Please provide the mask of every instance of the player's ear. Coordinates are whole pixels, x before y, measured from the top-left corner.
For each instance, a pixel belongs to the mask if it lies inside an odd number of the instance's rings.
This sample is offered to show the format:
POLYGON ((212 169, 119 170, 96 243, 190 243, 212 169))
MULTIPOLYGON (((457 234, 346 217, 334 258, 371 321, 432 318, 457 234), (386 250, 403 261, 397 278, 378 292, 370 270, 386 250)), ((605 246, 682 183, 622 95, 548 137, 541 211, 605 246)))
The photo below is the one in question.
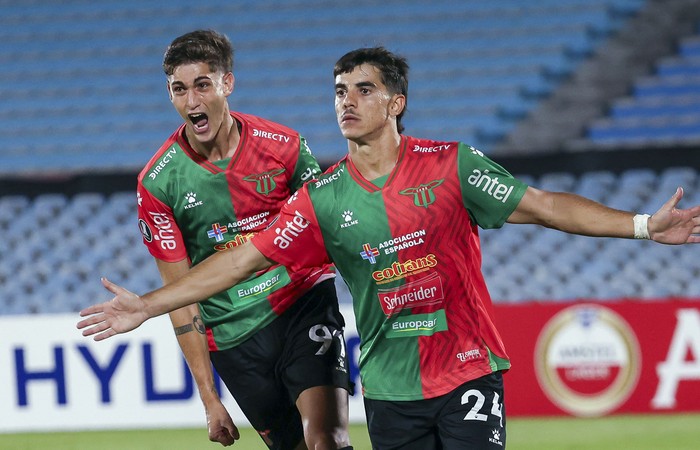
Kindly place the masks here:
POLYGON ((393 94, 389 102, 389 112, 392 116, 396 117, 401 114, 404 110, 406 105, 406 99, 405 95, 401 94, 393 94))
POLYGON ((224 92, 226 96, 230 95, 233 92, 235 83, 235 78, 232 72, 228 72, 224 75, 223 79, 224 87, 224 92))
POLYGON ((166 86, 168 93, 169 99, 172 103, 173 97, 173 95, 171 89, 170 82, 168 81, 166 81, 166 86))

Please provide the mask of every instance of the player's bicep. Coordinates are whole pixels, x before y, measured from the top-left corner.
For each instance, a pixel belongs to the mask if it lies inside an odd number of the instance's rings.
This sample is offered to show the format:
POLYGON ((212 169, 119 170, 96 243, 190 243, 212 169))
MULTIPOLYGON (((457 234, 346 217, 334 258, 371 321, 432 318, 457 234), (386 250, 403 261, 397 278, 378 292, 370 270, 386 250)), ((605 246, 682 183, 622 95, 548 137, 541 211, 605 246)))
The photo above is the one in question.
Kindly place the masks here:
POLYGON ((331 262, 326 252, 321 231, 308 195, 306 186, 292 196, 266 230, 253 238, 252 242, 260 251, 267 258, 295 270, 320 266, 331 262))

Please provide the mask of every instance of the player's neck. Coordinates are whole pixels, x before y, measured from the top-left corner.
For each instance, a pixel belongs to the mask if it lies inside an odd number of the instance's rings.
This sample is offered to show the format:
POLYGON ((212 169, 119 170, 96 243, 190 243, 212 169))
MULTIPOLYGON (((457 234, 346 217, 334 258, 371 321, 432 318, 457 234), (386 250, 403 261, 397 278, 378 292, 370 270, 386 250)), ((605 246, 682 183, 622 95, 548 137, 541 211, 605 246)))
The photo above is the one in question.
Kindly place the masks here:
POLYGON ((218 161, 232 157, 236 150, 240 141, 240 131, 238 123, 229 113, 220 130, 217 134, 212 142, 203 143, 190 141, 190 144, 195 151, 204 157, 209 161, 218 161))
POLYGON ((401 136, 397 133, 385 135, 376 140, 359 142, 348 141, 349 157, 356 168, 366 180, 373 180, 390 173, 396 165, 400 148, 401 136))

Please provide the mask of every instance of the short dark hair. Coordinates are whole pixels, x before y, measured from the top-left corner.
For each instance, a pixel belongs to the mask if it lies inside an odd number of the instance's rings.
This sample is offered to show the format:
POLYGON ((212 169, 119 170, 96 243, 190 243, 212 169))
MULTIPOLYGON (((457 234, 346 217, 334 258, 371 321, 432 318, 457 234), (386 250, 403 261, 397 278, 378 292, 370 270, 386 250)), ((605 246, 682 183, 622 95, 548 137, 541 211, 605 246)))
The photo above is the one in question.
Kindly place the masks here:
POLYGON ((207 63, 212 71, 221 71, 225 73, 233 71, 233 55, 234 51, 231 43, 227 36, 212 30, 196 30, 175 38, 165 51, 163 62, 163 70, 167 76, 172 75, 177 67, 185 64, 196 63, 207 63))
MULTIPOLYGON (((377 68, 381 73, 381 78, 382 82, 392 94, 402 94, 406 99, 406 106, 408 102, 408 74, 409 66, 406 59, 389 51, 383 47, 379 46, 376 47, 356 49, 342 56, 336 63, 334 67, 334 77, 343 73, 349 73, 358 66, 364 64, 368 64, 377 68)), ((400 134, 405 129, 401 123, 401 119, 407 108, 405 108, 397 117, 397 127, 400 134)))

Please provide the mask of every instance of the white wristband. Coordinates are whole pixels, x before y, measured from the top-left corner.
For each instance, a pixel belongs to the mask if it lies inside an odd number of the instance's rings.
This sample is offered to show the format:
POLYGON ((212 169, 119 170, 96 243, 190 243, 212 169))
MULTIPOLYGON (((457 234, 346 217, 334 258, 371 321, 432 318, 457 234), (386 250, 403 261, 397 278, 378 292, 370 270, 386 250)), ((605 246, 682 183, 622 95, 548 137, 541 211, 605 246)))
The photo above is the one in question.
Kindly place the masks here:
POLYGON ((638 214, 633 217, 634 229, 634 239, 650 239, 648 228, 648 221, 651 215, 647 214, 638 214))

